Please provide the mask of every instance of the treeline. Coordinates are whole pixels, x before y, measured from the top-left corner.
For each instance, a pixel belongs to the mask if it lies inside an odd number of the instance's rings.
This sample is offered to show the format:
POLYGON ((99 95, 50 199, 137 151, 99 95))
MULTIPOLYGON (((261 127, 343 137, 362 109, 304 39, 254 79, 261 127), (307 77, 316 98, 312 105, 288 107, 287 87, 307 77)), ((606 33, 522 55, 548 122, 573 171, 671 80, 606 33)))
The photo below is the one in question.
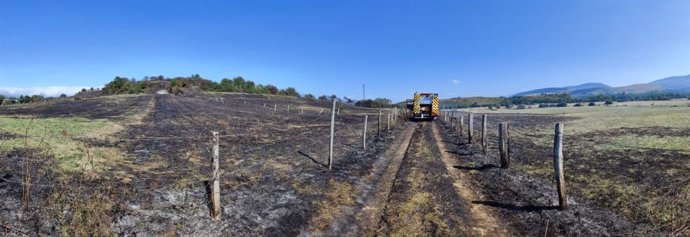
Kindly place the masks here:
POLYGON ((67 98, 67 94, 62 94, 58 97, 48 97, 41 95, 21 95, 18 97, 13 97, 9 98, 2 95, 0 95, 0 103, 1 105, 22 104, 39 102, 46 101, 56 100, 60 98, 67 98))
MULTIPOLYGON (((301 94, 293 87, 289 87, 282 89, 270 84, 262 85, 246 79, 242 77, 228 78, 224 78, 219 82, 206 79, 197 74, 194 74, 189 77, 180 77, 168 78, 161 75, 157 76, 147 76, 140 80, 134 78, 120 77, 116 77, 102 88, 84 88, 74 96, 74 100, 78 99, 108 95, 151 93, 159 93, 162 91, 175 94, 194 93, 196 91, 219 92, 238 92, 260 94, 281 95, 302 98, 309 100, 331 101, 335 99, 340 103, 350 104, 359 106, 376 108, 392 106, 391 100, 384 98, 378 98, 371 100, 357 100, 346 97, 339 98, 335 95, 322 95, 317 97, 312 94, 301 94)), ((40 95, 26 96, 23 95, 18 98, 6 98, 0 94, 0 101, 3 104, 30 103, 56 99, 53 97, 45 97, 40 95)), ((68 96, 62 93, 61 98, 65 98, 68 96)))
POLYGON ((372 100, 371 99, 355 101, 357 102, 353 103, 357 106, 367 107, 374 108, 384 108, 391 107, 393 102, 389 99, 383 98, 376 98, 372 100))
POLYGON ((573 97, 569 94, 565 93, 559 94, 544 94, 536 96, 491 97, 479 97, 457 98, 442 101, 443 108, 459 108, 482 107, 508 107, 524 105, 533 105, 537 104, 549 106, 550 105, 556 106, 573 103, 607 102, 607 104, 614 102, 639 101, 662 100, 667 100, 683 98, 690 99, 690 93, 660 92, 648 92, 650 93, 630 94, 625 93, 608 95, 598 95, 583 97, 573 97))
MULTIPOLYGON (((351 104, 366 107, 391 107, 391 99, 377 98, 373 100, 355 100, 347 97, 339 98, 335 95, 328 96, 324 95, 317 97, 312 94, 301 94, 293 87, 289 87, 282 89, 270 84, 262 85, 246 79, 242 77, 237 77, 230 79, 224 78, 219 82, 217 82, 203 78, 197 73, 189 77, 180 77, 168 78, 161 76, 146 77, 142 80, 137 80, 133 78, 120 77, 116 77, 101 90, 102 94, 107 95, 148 93, 154 93, 161 90, 165 90, 174 94, 183 93, 196 90, 211 92, 238 92, 260 94, 281 95, 302 98, 309 100, 315 100, 330 101, 334 99, 341 103, 351 104)), ((84 94, 92 91, 83 91, 84 94)))
POLYGON ((275 86, 270 84, 264 85, 255 83, 250 80, 246 80, 241 77, 236 77, 232 79, 224 78, 219 82, 217 82, 203 78, 199 74, 195 74, 189 77, 181 77, 167 78, 163 76, 146 77, 142 80, 131 79, 124 77, 117 77, 112 81, 105 85, 102 91, 104 95, 127 94, 150 93, 162 90, 166 90, 172 93, 188 90, 198 90, 212 92, 239 92, 261 94, 283 95, 290 96, 301 97, 300 93, 293 87, 289 87, 284 89, 280 89, 275 86))

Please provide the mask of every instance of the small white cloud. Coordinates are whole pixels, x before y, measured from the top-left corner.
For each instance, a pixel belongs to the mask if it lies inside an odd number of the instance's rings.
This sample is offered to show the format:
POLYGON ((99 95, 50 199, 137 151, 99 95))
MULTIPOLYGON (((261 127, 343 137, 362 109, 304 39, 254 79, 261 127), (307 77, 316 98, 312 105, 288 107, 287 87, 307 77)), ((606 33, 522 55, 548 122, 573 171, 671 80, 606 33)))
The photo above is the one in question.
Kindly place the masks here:
POLYGON ((56 97, 62 94, 65 94, 69 96, 73 95, 79 91, 84 88, 91 88, 84 86, 49 86, 47 87, 30 87, 22 88, 12 87, 0 88, 0 95, 3 95, 7 97, 17 97, 21 95, 40 95, 48 97, 56 97))
POLYGON ((455 84, 459 84, 460 82, 460 80, 457 80, 456 79, 452 80, 452 83, 455 84))

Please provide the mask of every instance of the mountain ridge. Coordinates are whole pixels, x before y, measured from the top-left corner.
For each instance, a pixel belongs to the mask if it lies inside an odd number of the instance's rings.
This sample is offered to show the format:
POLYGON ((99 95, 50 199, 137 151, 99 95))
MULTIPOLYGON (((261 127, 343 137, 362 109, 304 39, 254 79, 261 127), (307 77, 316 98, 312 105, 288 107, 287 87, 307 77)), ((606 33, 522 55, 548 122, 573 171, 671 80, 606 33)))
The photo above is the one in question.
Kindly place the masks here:
POLYGON ((624 93, 635 94, 654 92, 673 92, 690 93, 690 75, 685 75, 683 76, 673 76, 652 81, 653 82, 635 84, 617 87, 612 87, 602 83, 592 82, 574 86, 556 87, 550 87, 531 90, 514 94, 513 96, 533 96, 545 94, 559 94, 566 93, 572 96, 577 97, 596 95, 603 94, 601 95, 620 94, 624 93))

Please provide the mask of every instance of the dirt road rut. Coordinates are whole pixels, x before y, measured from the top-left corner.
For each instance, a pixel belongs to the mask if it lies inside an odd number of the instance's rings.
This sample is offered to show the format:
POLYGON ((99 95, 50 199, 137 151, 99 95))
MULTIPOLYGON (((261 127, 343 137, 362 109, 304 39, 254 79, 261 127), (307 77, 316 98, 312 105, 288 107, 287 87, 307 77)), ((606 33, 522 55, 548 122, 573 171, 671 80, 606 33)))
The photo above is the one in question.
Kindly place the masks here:
POLYGON ((386 171, 381 174, 376 185, 372 186, 376 193, 361 209, 361 213, 348 230, 340 229, 351 236, 493 236, 509 235, 507 231, 499 226, 491 214, 480 207, 470 204, 474 197, 469 184, 463 182, 462 177, 452 169, 452 160, 444 154, 445 148, 442 140, 438 134, 438 130, 434 122, 421 122, 414 124, 410 124, 398 143, 392 146, 387 158, 386 171))

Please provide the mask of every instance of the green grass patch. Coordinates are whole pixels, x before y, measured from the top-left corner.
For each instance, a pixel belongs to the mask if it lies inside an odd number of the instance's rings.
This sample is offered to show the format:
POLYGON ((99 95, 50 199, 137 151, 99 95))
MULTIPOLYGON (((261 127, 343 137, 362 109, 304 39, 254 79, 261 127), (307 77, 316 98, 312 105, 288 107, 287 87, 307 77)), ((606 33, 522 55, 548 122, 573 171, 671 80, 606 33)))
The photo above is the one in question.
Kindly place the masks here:
POLYGON ((15 149, 36 149, 47 152, 55 157, 63 171, 74 171, 81 170, 87 162, 85 158, 89 158, 88 162, 91 166, 85 169, 97 169, 94 165, 102 163, 102 159, 110 159, 118 157, 116 152, 109 148, 91 147, 78 139, 83 138, 93 138, 104 139, 119 130, 122 127, 106 120, 91 120, 77 117, 71 118, 47 118, 35 119, 23 117, 18 118, 12 117, 0 117, 0 131, 14 135, 11 139, 0 140, 0 153, 6 153, 15 149))
POLYGON ((690 154, 690 137, 686 137, 666 136, 662 137, 656 136, 642 136, 624 135, 626 136, 621 136, 611 139, 609 143, 602 145, 602 148, 607 149, 657 149, 678 151, 686 154, 690 154))

